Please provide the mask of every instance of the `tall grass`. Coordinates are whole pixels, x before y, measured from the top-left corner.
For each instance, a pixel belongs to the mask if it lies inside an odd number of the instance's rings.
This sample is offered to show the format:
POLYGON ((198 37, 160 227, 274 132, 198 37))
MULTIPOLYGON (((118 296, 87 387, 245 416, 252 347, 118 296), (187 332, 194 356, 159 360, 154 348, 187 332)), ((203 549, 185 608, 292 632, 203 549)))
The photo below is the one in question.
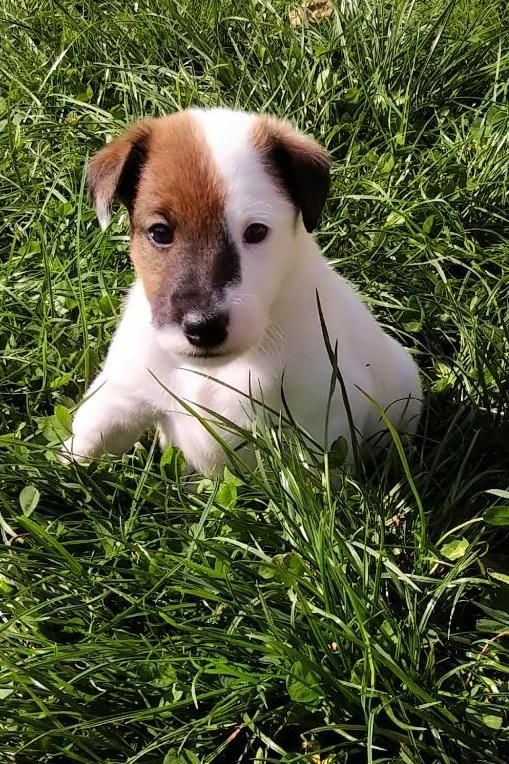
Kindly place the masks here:
POLYGON ((1 0, 0 201, 1 462, 0 467, 0 748, 2 761, 18 764, 146 764, 262 762, 502 764, 508 760, 509 559, 506 555, 509 494, 509 300, 508 145, 509 15, 504 3, 491 0, 361 0, 335 4, 330 15, 296 24, 291 3, 274 0, 142 0, 126 3, 115 0, 1 0), (318 239, 339 270, 358 284, 380 319, 417 353, 428 395, 422 431, 406 463, 392 458, 353 477, 342 469, 340 447, 316 465, 297 434, 285 441, 276 430, 256 433, 259 467, 253 475, 227 473, 220 483, 183 475, 181 455, 171 449, 161 455, 149 438, 123 458, 65 470, 54 459, 72 409, 103 358, 132 274, 128 264, 126 215, 120 213, 106 234, 99 233, 84 185, 86 157, 139 115, 163 113, 191 105, 235 105, 284 115, 327 145, 335 158, 333 188, 318 239))

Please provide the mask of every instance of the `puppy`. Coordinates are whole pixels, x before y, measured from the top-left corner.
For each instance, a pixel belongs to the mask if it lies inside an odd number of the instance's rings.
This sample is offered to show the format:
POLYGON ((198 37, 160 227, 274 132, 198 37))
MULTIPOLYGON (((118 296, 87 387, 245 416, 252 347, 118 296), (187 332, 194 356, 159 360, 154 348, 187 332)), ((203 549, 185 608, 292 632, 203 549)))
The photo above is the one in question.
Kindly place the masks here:
POLYGON ((192 109, 166 117, 140 121, 94 156, 89 167, 89 188, 102 228, 107 226, 113 204, 120 201, 129 211, 131 237, 130 254, 137 275, 101 372, 93 383, 74 420, 73 433, 64 448, 67 458, 86 459, 103 452, 120 453, 130 449, 143 430, 157 424, 163 449, 170 442, 180 447, 189 463, 201 473, 219 472, 225 464, 224 450, 213 433, 236 443, 224 420, 249 429, 260 410, 254 399, 279 412, 284 406, 314 441, 325 447, 341 435, 352 448, 350 422, 361 441, 385 429, 377 404, 397 428, 411 434, 416 430, 420 412, 421 387, 417 367, 408 351, 386 334, 349 283, 333 271, 312 237, 328 193, 330 159, 324 148, 275 118, 222 109, 192 109), (330 349, 335 347, 344 390, 335 378, 330 349), (331 344, 327 351, 323 323, 331 344))

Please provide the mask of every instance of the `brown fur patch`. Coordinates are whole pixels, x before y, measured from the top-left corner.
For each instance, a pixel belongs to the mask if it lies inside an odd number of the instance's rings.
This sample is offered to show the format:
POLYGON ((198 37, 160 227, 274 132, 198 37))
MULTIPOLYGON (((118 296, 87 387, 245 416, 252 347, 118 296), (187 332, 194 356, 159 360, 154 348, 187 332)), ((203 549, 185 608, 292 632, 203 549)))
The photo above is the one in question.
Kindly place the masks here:
POLYGON ((314 140, 296 131, 290 124, 268 116, 262 116, 256 120, 251 139, 254 146, 260 154, 269 172, 284 192, 288 194, 294 204, 302 213, 303 220, 307 230, 312 231, 316 226, 328 193, 330 184, 330 157, 327 151, 314 140))
POLYGON ((103 149, 90 163, 89 175, 90 189, 100 217, 104 219, 113 199, 123 202, 129 211, 131 226, 131 258, 151 304, 154 321, 159 324, 179 322, 188 310, 208 310, 224 286, 239 278, 240 268, 238 255, 226 229, 224 218, 225 189, 200 126, 189 113, 182 112, 166 117, 141 121, 103 149), (157 248, 151 242, 147 234, 151 225, 167 221, 174 229, 174 240, 169 248, 157 248))
POLYGON ((131 255, 135 268, 142 279, 149 299, 154 298, 161 287, 175 281, 179 276, 182 264, 183 247, 192 242, 196 248, 195 257, 200 257, 204 249, 208 249, 217 237, 223 223, 225 191, 199 124, 187 113, 183 112, 153 121, 147 145, 147 159, 140 177, 136 200, 131 218, 132 230, 131 255), (169 250, 160 250, 152 246, 146 236, 147 226, 156 221, 160 215, 175 226, 175 242, 169 250))

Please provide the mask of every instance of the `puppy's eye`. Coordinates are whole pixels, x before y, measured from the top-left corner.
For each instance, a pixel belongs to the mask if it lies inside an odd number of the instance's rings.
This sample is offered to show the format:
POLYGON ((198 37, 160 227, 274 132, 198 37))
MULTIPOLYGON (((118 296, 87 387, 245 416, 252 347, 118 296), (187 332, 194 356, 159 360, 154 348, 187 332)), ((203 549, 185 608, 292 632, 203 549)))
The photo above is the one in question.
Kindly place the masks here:
POLYGON ((166 223, 158 223, 151 226, 148 230, 148 235, 151 241, 157 246, 166 246, 172 243, 174 236, 174 228, 166 223))
POLYGON ((261 242, 267 237, 269 230, 267 226, 261 223, 251 223, 245 230, 243 236, 243 241, 248 244, 256 244, 261 242))

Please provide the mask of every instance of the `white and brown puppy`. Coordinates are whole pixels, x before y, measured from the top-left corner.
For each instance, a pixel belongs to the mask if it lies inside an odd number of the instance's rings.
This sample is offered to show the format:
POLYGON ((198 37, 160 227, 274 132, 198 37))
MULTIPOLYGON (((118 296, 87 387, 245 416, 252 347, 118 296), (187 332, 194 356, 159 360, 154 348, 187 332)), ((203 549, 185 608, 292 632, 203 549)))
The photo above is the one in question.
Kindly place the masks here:
POLYGON ((275 118, 222 109, 190 110, 166 117, 141 121, 100 151, 91 161, 89 175, 91 193, 102 227, 107 225, 114 201, 123 202, 129 213, 131 229, 131 256, 137 275, 101 373, 94 381, 75 417, 72 436, 65 445, 67 455, 80 460, 104 451, 118 453, 129 449, 144 429, 158 424, 162 445, 176 443, 193 466, 204 473, 220 470, 225 458, 221 446, 205 427, 175 401, 186 400, 200 415, 210 419, 210 410, 242 427, 249 427, 254 414, 250 396, 277 410, 281 407, 281 388, 294 419, 316 441, 325 445, 341 435, 350 441, 349 424, 339 383, 327 416, 333 367, 324 340, 317 302, 318 295, 332 347, 337 344, 338 359, 356 430, 364 439, 383 429, 378 410, 364 393, 374 399, 399 429, 414 432, 419 418, 421 389, 417 368, 409 352, 383 331, 352 286, 330 268, 312 237, 329 189, 329 156, 317 143, 275 118))

